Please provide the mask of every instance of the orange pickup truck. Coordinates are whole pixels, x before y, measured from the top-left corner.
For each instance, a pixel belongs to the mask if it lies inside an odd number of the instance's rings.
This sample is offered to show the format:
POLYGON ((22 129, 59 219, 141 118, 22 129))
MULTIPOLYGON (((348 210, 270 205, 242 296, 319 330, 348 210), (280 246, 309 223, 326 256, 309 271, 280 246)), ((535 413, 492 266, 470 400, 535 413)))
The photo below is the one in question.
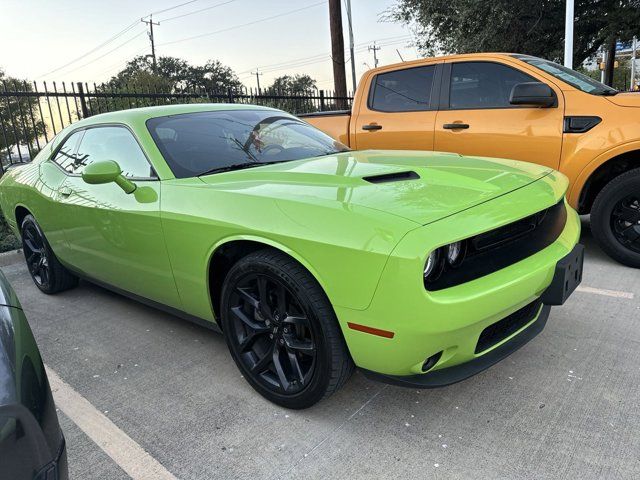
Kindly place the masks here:
POLYGON ((377 68, 364 73, 357 90, 351 111, 325 112, 303 115, 304 119, 341 142, 355 149, 391 149, 432 150, 521 160, 549 166, 565 174, 571 182, 567 196, 569 203, 582 214, 591 214, 591 229, 601 248, 620 263, 640 268, 640 94, 619 92, 584 75, 549 61, 520 54, 466 54, 424 59, 377 68))

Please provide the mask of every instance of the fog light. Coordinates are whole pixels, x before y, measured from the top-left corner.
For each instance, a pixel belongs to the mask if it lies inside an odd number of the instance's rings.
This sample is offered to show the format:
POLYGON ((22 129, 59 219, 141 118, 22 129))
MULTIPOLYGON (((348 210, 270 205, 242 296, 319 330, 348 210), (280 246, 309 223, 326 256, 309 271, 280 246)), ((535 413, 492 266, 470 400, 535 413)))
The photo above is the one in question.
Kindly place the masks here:
POLYGON ((426 359, 422 367, 422 372, 426 372, 436 365, 439 360, 441 357, 443 352, 441 351, 437 353, 426 359))

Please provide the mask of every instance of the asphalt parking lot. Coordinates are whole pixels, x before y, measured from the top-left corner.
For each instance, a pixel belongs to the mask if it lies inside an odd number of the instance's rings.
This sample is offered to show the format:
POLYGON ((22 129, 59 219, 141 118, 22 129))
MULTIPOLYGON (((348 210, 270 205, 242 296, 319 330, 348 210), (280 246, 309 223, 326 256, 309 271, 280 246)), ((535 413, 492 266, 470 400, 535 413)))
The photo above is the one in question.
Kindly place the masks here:
MULTIPOLYGON (((338 394, 306 411, 287 411, 264 400, 244 381, 227 351, 222 336, 87 283, 74 290, 55 296, 42 295, 32 283, 22 258, 12 253, 2 258, 2 268, 22 302, 46 363, 72 391, 80 395, 160 464, 165 476, 153 477, 142 472, 137 478, 209 479, 218 478, 477 478, 542 479, 640 478, 640 271, 617 265, 595 246, 585 223, 582 233, 587 252, 583 285, 562 308, 553 308, 544 332, 512 356, 472 379, 443 389, 417 391, 381 385, 356 374, 338 394)), ((91 418, 79 426, 63 411, 72 412, 74 404, 61 404, 58 394, 61 424, 66 435, 71 479, 127 479, 126 469, 137 461, 134 454, 125 467, 92 441, 91 418)))

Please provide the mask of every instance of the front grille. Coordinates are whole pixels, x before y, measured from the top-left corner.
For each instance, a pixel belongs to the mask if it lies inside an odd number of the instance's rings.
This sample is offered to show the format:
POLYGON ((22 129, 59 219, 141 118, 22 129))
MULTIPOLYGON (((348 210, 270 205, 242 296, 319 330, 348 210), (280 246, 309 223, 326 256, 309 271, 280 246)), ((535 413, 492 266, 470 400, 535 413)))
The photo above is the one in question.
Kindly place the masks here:
POLYGON ((481 353, 502 341, 512 335, 536 317, 542 305, 542 301, 538 299, 499 321, 485 328, 480 335, 478 342, 475 349, 475 354, 481 353))
POLYGON ((482 277, 500 270, 531 256, 552 244, 561 234, 566 224, 567 212, 563 198, 558 204, 519 220, 490 231, 477 235, 466 240, 466 257, 459 267, 445 269, 439 277, 425 285, 429 291, 436 291, 462 284, 482 277))

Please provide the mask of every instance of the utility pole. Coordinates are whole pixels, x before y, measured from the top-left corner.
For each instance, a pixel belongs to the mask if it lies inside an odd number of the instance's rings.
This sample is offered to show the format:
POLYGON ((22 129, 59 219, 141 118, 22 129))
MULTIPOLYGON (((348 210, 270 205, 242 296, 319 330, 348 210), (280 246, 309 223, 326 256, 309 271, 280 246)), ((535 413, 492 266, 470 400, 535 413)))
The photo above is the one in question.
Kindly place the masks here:
POLYGON ((376 46, 375 41, 374 44, 372 46, 368 46, 368 51, 373 51, 374 61, 374 68, 378 68, 378 64, 377 51, 381 50, 381 47, 376 46))
POLYGON ((346 8, 348 21, 349 39, 350 54, 351 60, 352 84, 352 92, 355 93, 357 85, 356 80, 355 60, 354 45, 354 39, 353 32, 352 19, 351 0, 346 0, 346 8))
POLYGON ((565 29, 564 59, 564 66, 568 68, 573 68, 573 49, 574 17, 575 19, 574 10, 574 0, 566 0, 565 29))
MULTIPOLYGON (((345 98, 347 95, 345 70, 344 49, 344 43, 342 25, 341 0, 329 0, 330 31, 331 33, 332 59, 333 64, 334 86, 336 97, 341 97, 345 98)), ((346 107, 344 100, 339 100, 340 108, 346 107)))
POLYGON ((635 81, 636 67, 635 69, 636 54, 637 42, 637 38, 638 37, 634 36, 632 41, 632 45, 631 68, 631 73, 630 90, 633 91, 635 90, 635 85, 636 85, 635 81))
POLYGON ((152 15, 149 15, 149 20, 147 21, 141 18, 141 22, 146 24, 149 26, 150 30, 148 34, 150 39, 152 52, 153 70, 156 74, 157 63, 155 51, 155 47, 153 27, 154 25, 158 26, 161 24, 158 22, 153 22, 152 15))
POLYGON ((260 80, 259 77, 264 74, 258 72, 260 71, 258 69, 257 67, 255 72, 251 72, 251 74, 256 76, 257 86, 258 91, 258 95, 262 95, 261 94, 260 80))

